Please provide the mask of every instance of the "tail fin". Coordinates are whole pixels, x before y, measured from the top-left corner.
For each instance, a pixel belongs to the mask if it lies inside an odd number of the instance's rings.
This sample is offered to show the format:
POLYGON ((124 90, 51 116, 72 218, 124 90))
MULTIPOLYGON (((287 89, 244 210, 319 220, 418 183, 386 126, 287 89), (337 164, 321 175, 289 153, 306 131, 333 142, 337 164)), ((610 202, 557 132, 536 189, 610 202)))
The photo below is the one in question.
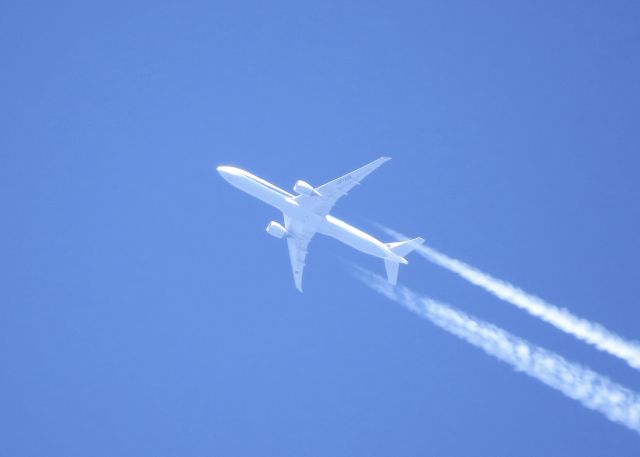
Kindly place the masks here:
MULTIPOLYGON (((386 246, 395 254, 402 257, 401 262, 406 263, 403 257, 424 243, 424 238, 415 238, 415 239, 399 242, 387 243, 386 246)), ((397 283, 398 272, 400 263, 396 261, 384 259, 388 282, 392 285, 396 285, 397 283)))
POLYGON ((403 257, 411 252, 424 243, 424 239, 420 237, 409 240, 398 242, 387 243, 387 246, 391 251, 400 256, 403 257))
POLYGON ((399 267, 399 263, 384 259, 384 262, 388 280, 390 284, 395 286, 397 284, 397 280, 399 267))

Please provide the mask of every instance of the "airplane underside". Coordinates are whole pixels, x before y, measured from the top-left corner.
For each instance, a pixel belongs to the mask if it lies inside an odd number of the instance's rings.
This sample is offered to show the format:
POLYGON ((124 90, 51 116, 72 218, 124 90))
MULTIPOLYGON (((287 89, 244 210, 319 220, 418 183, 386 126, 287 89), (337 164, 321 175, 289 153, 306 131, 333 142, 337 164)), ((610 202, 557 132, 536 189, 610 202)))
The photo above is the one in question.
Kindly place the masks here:
POLYGON ((286 238, 295 285, 298 290, 302 292, 302 280, 308 245, 317 232, 340 241, 361 252, 384 259, 388 282, 394 285, 397 283, 399 265, 408 263, 403 257, 424 242, 422 238, 386 244, 366 233, 328 214, 337 201, 369 174, 390 158, 382 157, 365 166, 316 188, 305 182, 300 180, 295 183, 294 190, 298 195, 293 195, 262 179, 238 168, 225 166, 218 167, 219 173, 234 186, 275 207, 282 211, 284 218, 284 225, 274 221, 269 223, 265 231, 279 239, 286 238))

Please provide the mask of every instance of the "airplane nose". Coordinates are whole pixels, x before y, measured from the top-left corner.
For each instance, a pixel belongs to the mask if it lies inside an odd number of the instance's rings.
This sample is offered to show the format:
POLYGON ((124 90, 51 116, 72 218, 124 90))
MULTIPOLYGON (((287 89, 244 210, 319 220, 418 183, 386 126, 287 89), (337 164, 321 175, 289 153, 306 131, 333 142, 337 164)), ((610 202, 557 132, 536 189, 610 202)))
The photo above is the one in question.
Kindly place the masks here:
POLYGON ((233 184, 239 180, 237 179, 243 177, 243 171, 235 167, 229 166, 219 166, 215 168, 221 176, 227 181, 233 184))
POLYGON ((231 167, 225 166, 218 166, 216 169, 220 175, 224 178, 228 180, 229 177, 231 173, 230 170, 231 167))

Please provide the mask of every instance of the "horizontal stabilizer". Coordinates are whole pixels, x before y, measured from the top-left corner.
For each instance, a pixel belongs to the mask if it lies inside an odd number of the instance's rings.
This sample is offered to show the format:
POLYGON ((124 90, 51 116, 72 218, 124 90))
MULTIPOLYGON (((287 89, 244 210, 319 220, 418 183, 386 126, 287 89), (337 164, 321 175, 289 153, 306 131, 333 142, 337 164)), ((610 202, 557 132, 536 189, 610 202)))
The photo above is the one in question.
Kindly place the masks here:
POLYGON ((424 239, 420 237, 409 240, 398 242, 387 243, 387 247, 394 253, 402 257, 406 256, 408 254, 417 248, 424 243, 424 239))

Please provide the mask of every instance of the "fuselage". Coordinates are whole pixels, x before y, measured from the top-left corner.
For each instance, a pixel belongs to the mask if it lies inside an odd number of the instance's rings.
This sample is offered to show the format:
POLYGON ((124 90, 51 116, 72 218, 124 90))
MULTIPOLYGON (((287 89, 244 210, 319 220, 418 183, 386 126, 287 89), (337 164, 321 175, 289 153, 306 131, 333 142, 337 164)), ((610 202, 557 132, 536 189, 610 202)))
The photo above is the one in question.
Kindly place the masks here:
POLYGON ((224 179, 237 188, 276 208, 291 219, 301 221, 314 227, 317 232, 335 239, 355 249, 367 254, 399 263, 407 263, 405 259, 391 251, 384 243, 363 231, 343 221, 328 214, 323 216, 316 214, 300 205, 296 200, 294 195, 246 171, 233 167, 221 166, 216 169, 224 179))

